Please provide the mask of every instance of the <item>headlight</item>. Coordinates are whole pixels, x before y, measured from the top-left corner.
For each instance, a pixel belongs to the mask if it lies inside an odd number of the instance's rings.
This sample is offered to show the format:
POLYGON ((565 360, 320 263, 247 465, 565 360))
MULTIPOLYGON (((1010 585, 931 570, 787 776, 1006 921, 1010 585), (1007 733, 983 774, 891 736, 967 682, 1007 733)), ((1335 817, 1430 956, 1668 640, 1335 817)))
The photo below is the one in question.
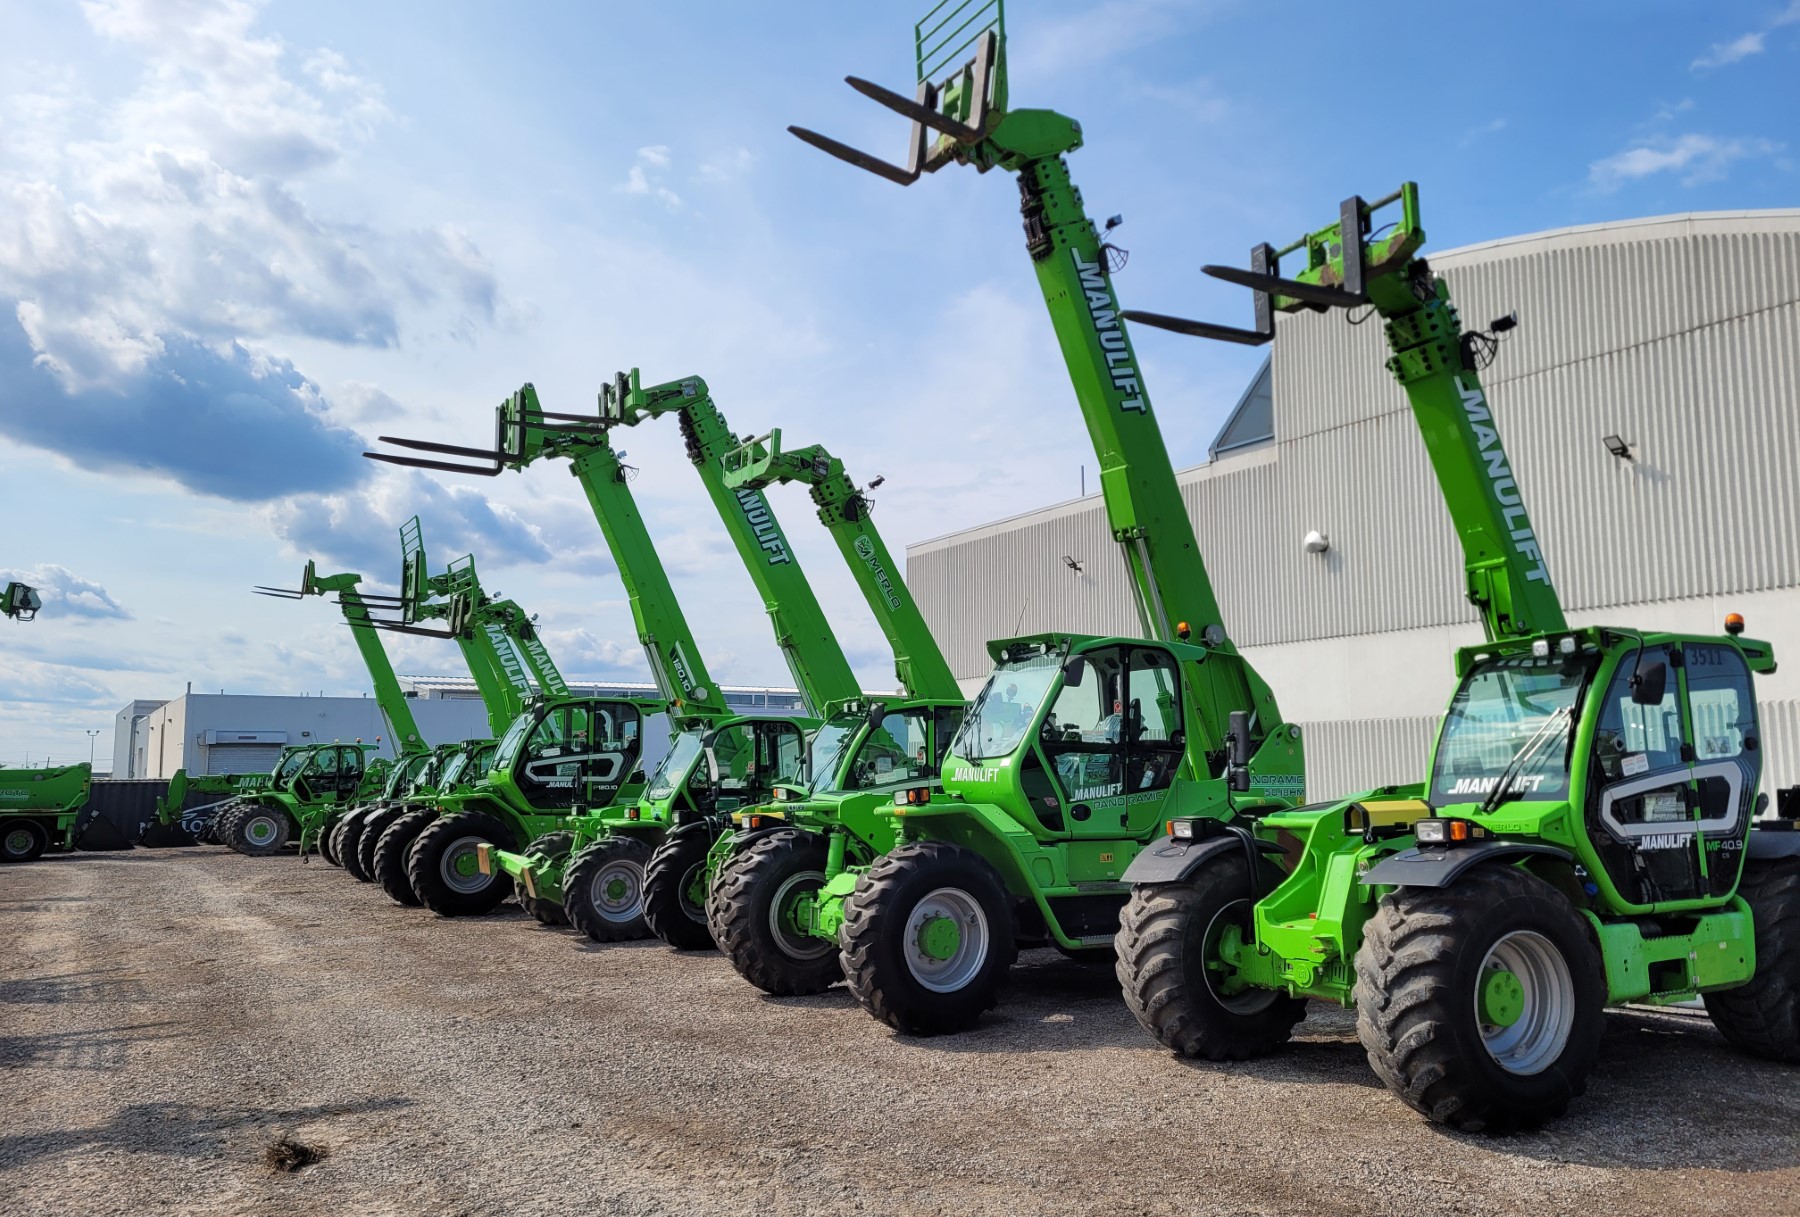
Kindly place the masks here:
POLYGON ((1418 821, 1413 827, 1415 838, 1419 845, 1448 846, 1489 837, 1491 833, 1481 825, 1465 819, 1445 818, 1431 818, 1418 821))

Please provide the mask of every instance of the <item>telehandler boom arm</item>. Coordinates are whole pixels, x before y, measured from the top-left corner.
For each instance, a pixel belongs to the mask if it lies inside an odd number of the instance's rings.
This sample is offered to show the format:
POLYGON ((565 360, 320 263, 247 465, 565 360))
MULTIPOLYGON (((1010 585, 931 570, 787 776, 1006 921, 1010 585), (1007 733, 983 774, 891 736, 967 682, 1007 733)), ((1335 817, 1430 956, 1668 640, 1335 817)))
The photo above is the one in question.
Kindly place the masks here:
MULTIPOLYGON (((1516 318, 1499 318, 1487 332, 1463 330, 1446 283, 1433 275, 1425 259, 1413 256, 1424 244, 1416 184, 1410 183, 1371 204, 1356 196, 1341 203, 1339 220, 1278 250, 1258 245, 1249 270, 1208 265, 1205 274, 1251 288, 1256 294, 1257 342, 1273 338, 1272 311, 1373 308, 1383 318, 1392 354, 1386 366, 1404 388, 1464 551, 1469 600, 1477 606, 1490 641, 1567 629, 1560 602, 1478 374, 1516 318), (1371 216, 1397 203, 1402 217, 1373 237, 1371 216), (1305 263, 1293 277, 1282 277, 1280 259, 1301 252, 1305 263)), ((1128 313, 1132 321, 1215 339, 1247 332, 1155 314, 1128 313)))
POLYGON ((366 597, 357 589, 362 577, 354 572, 319 576, 314 562, 309 560, 304 569, 299 590, 258 587, 254 589, 258 594, 291 599, 334 593, 370 676, 377 704, 387 725, 396 757, 428 752, 377 631, 380 627, 370 611, 370 600, 383 601, 385 597, 366 597))
POLYGON ((962 696, 953 674, 871 518, 871 505, 866 495, 845 473, 843 462, 818 445, 784 451, 779 428, 724 455, 724 484, 733 491, 745 487, 761 490, 776 482, 799 482, 808 486, 820 519, 833 538, 890 644, 900 687, 912 698, 956 701, 962 696))

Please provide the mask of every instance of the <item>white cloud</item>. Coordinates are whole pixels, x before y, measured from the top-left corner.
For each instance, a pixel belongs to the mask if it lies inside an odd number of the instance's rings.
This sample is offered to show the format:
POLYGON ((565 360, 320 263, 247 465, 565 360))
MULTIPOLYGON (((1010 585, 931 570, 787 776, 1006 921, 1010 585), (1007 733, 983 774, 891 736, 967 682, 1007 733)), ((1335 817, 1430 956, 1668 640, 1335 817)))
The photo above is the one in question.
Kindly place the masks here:
POLYGON ((1751 32, 1730 41, 1715 44, 1691 63, 1690 70, 1710 70, 1730 65, 1764 51, 1765 34, 1761 32, 1751 32))
POLYGON ((1606 194, 1626 184, 1664 173, 1676 174, 1684 187, 1723 179, 1735 162, 1774 155, 1783 146, 1767 139, 1752 137, 1725 138, 1695 133, 1672 138, 1663 138, 1626 149, 1590 164, 1588 184, 1591 190, 1606 194))
POLYGON ((1196 5, 1190 0, 1105 0, 1062 18, 1040 17, 1008 32, 1009 68, 1021 78, 1047 78, 1078 66, 1087 67, 1164 38, 1178 29, 1183 20, 1212 5, 1196 5))
POLYGON ((542 634, 547 648, 567 678, 597 676, 646 678, 648 668, 642 647, 635 639, 623 642, 601 638, 586 628, 547 629, 542 634))
POLYGON ((696 171, 696 178, 710 182, 728 182, 743 177, 755 163, 755 158, 750 149, 739 147, 721 156, 702 163, 696 171))
POLYGON ((672 210, 680 210, 684 205, 680 196, 665 184, 664 179, 671 166, 670 148, 658 145, 639 148, 625 180, 617 188, 620 193, 653 197, 672 210))
POLYGON ((316 50, 298 62, 280 42, 252 31, 262 5, 244 0, 87 0, 82 7, 93 30, 141 62, 141 73, 117 101, 97 107, 71 77, 51 77, 0 101, 0 123, 10 132, 52 126, 56 137, 9 138, 0 151, 0 299, 16 309, 37 353, 70 390, 108 384, 140 373, 174 335, 218 346, 238 340, 303 336, 345 345, 397 346, 405 314, 440 301, 485 321, 493 319, 498 293, 491 265, 467 237, 453 227, 385 233, 316 213, 297 188, 308 177, 343 166, 390 116, 379 88, 359 78, 336 52, 316 50))
POLYGON ((58 564, 44 564, 28 569, 0 569, 0 584, 17 581, 37 589, 42 601, 42 616, 49 618, 67 616, 95 618, 130 619, 132 615, 101 584, 84 578, 58 564))
POLYGON ((1459 141, 1459 146, 1467 146, 1486 136, 1496 134, 1507 128, 1508 120, 1503 117, 1498 117, 1486 122, 1467 129, 1459 141))

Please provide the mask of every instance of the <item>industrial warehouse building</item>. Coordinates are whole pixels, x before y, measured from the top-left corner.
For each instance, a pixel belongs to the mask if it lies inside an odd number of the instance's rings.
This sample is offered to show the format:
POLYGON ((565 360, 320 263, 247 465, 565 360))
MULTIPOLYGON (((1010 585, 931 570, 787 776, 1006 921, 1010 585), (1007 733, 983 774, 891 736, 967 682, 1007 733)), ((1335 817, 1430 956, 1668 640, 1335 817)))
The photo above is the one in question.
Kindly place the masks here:
MULTIPOLYGON (((391 741, 376 702, 372 697, 262 696, 189 693, 169 701, 135 700, 116 715, 112 777, 166 779, 183 767, 192 775, 268 772, 283 746, 335 741, 381 742, 378 755, 392 756, 391 741)), ((472 677, 399 677, 422 737, 431 745, 490 736, 485 709, 472 677)), ((748 713, 800 715, 805 705, 796 690, 755 686, 721 686, 727 705, 748 713)), ((622 683, 571 683, 571 691, 582 696, 656 697, 652 684, 622 683)), ((657 764, 668 744, 667 720, 661 714, 644 721, 643 758, 646 769, 657 764)))
MULTIPOLYGON (((1800 210, 1682 215, 1548 232, 1429 254, 1470 329, 1516 310, 1520 321, 1481 376, 1570 623, 1719 633, 1726 612, 1743 613, 1751 636, 1772 641, 1782 670, 1759 680, 1767 787, 1800 782, 1800 210)), ((1285 717, 1303 727, 1312 797, 1424 777, 1430 739, 1454 684, 1452 650, 1482 639, 1477 615, 1464 598, 1463 558, 1404 393, 1383 367, 1388 352, 1380 324, 1353 326, 1339 312, 1280 316, 1270 362, 1219 435, 1210 463, 1178 476, 1232 638, 1274 689, 1285 717)), ((909 546, 907 578, 965 690, 977 690, 990 664, 986 641, 1046 630, 1139 635, 1132 588, 1096 495, 909 546)), ((1165 430, 1182 407, 1158 402, 1165 430)), ((1172 301, 1125 301, 1168 311, 1172 301)))

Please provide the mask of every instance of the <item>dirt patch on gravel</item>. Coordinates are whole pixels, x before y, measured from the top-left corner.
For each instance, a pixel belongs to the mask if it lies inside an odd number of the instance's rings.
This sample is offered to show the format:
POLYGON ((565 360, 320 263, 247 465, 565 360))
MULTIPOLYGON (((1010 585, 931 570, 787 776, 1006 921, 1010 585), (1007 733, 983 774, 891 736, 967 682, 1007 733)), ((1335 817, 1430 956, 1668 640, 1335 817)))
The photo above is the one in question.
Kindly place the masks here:
POLYGON ((0 1215, 483 1217, 516 1214, 1322 1214, 1714 1214, 1789 1217, 1800 1211, 1800 1072, 1735 1055, 1702 1017, 1612 1014, 1601 1069, 1569 1117, 1541 1133, 1498 1140, 1447 1135, 1418 1120, 1370 1076, 1346 1013, 1316 1007, 1289 1051, 1245 1066, 1219 1067, 1178 1061, 1151 1043, 1124 1008, 1110 974, 1042 951, 1024 955, 1010 999, 974 1033, 936 1041, 898 1038, 864 1015, 841 989, 800 1000, 764 998, 713 954, 675 953, 656 942, 597 947, 512 912, 482 920, 440 921, 322 864, 188 849, 62 856, 0 872, 0 1215), (285 1141, 317 1155, 303 1170, 273 1170, 263 1155, 285 1141))

